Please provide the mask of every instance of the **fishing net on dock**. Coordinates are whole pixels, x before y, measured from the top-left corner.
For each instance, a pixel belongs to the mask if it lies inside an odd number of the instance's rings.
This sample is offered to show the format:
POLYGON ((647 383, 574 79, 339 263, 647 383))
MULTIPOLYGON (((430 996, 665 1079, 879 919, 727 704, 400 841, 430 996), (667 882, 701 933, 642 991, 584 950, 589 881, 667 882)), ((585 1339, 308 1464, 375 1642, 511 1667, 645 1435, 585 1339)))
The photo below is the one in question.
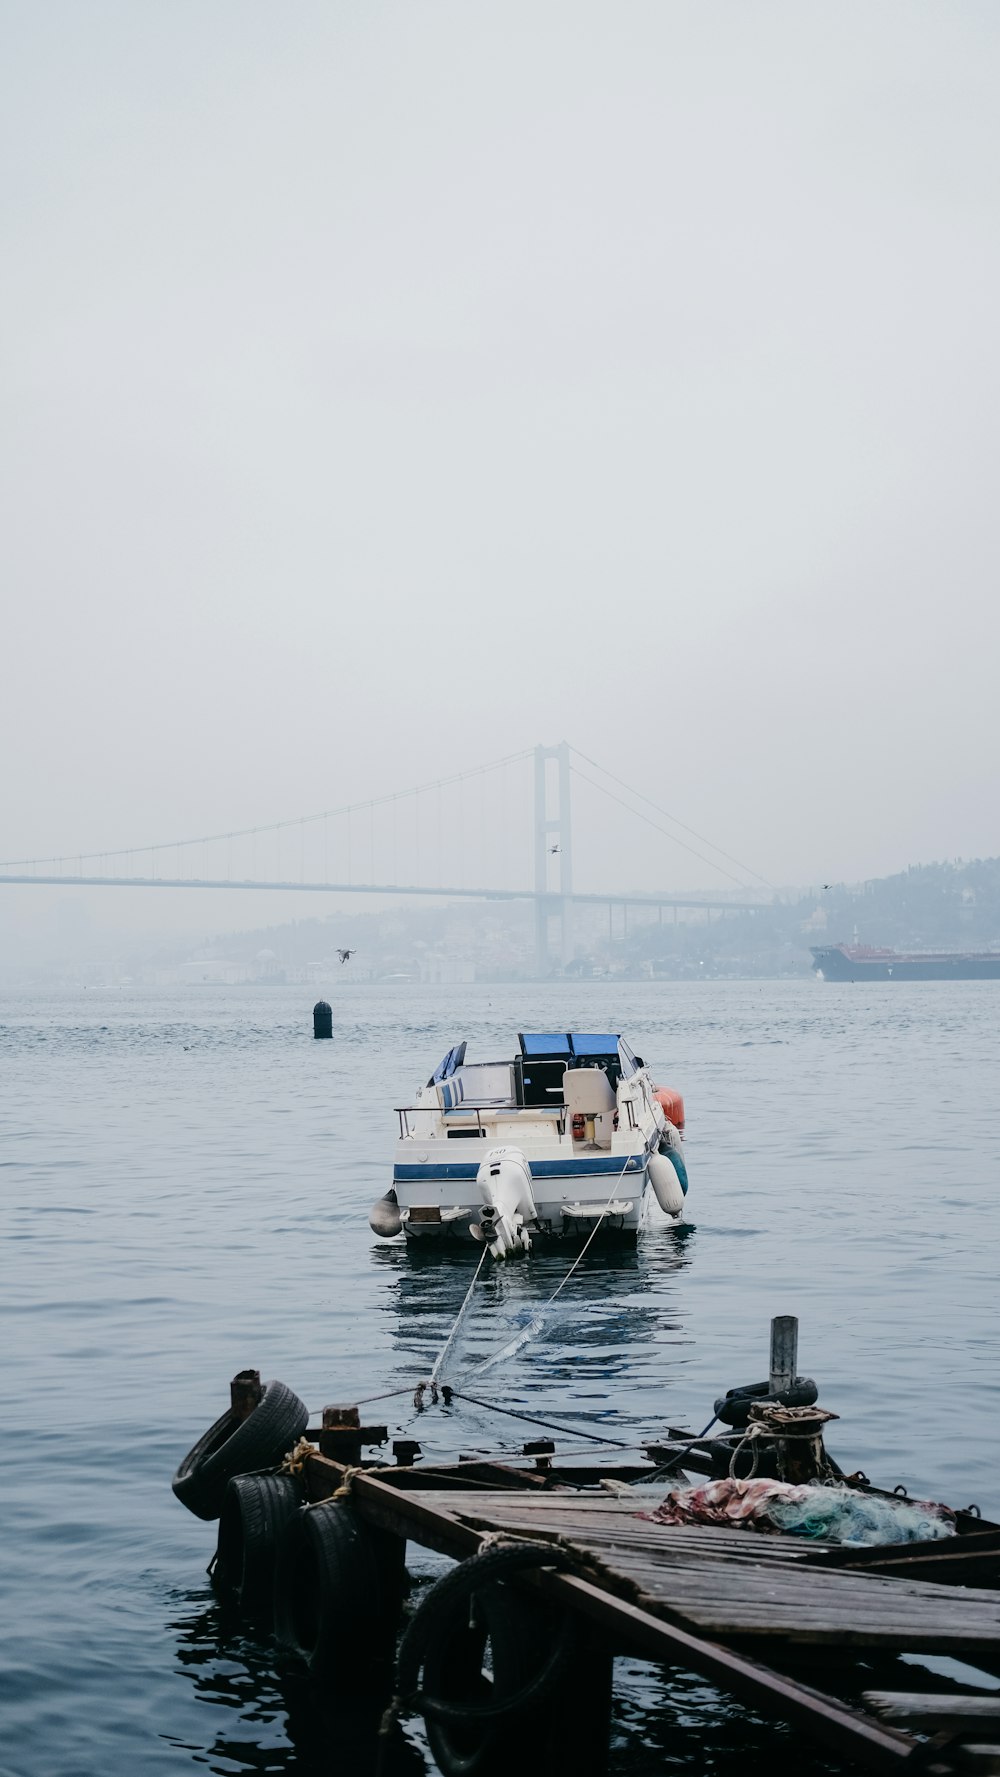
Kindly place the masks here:
POLYGON ((797 1485, 766 1479, 741 1480, 730 1478, 670 1491, 657 1508, 637 1515, 667 1525, 719 1525, 765 1532, 779 1531, 839 1544, 876 1545, 930 1540, 956 1535, 956 1519, 948 1507, 937 1503, 863 1492, 848 1487, 797 1485))

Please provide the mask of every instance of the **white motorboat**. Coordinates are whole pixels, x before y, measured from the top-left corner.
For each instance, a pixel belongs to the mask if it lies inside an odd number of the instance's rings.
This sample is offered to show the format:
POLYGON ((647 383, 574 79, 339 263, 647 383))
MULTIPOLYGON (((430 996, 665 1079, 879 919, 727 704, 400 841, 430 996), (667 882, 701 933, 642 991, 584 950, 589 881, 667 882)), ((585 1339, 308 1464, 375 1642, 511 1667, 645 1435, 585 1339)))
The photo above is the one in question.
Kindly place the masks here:
POLYGON ((653 1201, 672 1219, 680 1218, 688 1185, 683 1152, 684 1103, 678 1091, 654 1086, 645 1065, 618 1034, 576 1033, 520 1033, 514 1061, 467 1062, 465 1041, 452 1047, 410 1105, 398 1107, 399 1131, 391 1190, 372 1207, 372 1231, 385 1238, 434 1239, 449 1235, 486 1241, 497 1258, 527 1251, 536 1236, 571 1237, 589 1234, 599 1221, 603 1230, 638 1233, 649 1221, 653 1201))

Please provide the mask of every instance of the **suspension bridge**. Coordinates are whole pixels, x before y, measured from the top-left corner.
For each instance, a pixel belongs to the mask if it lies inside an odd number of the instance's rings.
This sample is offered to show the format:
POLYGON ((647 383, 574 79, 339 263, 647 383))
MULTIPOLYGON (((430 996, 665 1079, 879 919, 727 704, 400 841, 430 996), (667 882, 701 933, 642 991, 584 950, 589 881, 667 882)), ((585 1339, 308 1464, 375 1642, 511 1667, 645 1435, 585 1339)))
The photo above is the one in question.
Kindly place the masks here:
POLYGON ((543 975, 557 958, 565 966, 572 956, 572 909, 575 904, 606 905, 610 923, 617 908, 627 931, 629 909, 666 910, 705 910, 706 917, 761 908, 776 898, 773 885, 604 766, 565 742, 553 747, 538 746, 398 792, 260 826, 98 852, 80 852, 0 862, 0 884, 175 890, 226 890, 534 902, 536 961, 543 975), (574 785, 649 828, 726 881, 714 892, 684 894, 577 887, 574 882, 574 834, 571 810, 574 785), (520 831, 523 847, 510 841, 520 831))

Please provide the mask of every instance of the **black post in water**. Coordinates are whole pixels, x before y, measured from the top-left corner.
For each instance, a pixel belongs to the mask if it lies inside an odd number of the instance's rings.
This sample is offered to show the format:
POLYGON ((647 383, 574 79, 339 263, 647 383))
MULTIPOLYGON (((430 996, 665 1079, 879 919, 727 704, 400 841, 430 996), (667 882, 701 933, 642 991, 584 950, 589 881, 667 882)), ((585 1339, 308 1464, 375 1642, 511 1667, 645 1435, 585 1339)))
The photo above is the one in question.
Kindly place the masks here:
POLYGON ((326 1002, 322 1000, 314 1005, 313 1014, 314 1038, 332 1038, 332 1007, 326 1002))

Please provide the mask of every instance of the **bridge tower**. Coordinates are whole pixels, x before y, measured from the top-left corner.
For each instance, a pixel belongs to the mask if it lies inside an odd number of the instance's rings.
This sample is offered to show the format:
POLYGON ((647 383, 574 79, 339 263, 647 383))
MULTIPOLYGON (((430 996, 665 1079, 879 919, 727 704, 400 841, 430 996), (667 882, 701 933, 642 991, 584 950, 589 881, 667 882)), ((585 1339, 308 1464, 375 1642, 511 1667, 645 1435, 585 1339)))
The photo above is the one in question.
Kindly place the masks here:
POLYGON ((535 923, 536 967, 539 977, 548 976, 554 951, 564 969, 571 959, 570 896, 572 892, 572 852, 570 798, 570 748, 564 741, 555 747, 537 746, 535 750, 535 923), (554 945, 551 927, 554 921, 558 921, 558 932, 554 945))

